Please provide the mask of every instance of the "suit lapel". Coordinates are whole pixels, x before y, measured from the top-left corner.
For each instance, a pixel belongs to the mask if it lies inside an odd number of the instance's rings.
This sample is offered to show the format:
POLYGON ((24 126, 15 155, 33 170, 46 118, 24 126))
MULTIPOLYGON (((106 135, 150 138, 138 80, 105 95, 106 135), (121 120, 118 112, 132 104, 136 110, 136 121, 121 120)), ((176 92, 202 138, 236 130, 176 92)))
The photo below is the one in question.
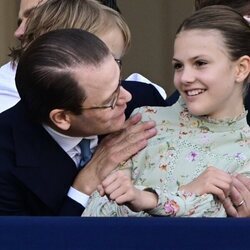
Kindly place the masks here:
POLYGON ((52 210, 57 211, 60 207, 77 173, 77 168, 72 160, 44 129, 43 127, 30 121, 23 111, 23 116, 18 118, 18 123, 13 124, 13 135, 15 143, 16 159, 16 166, 13 170, 13 172, 19 180, 52 210))

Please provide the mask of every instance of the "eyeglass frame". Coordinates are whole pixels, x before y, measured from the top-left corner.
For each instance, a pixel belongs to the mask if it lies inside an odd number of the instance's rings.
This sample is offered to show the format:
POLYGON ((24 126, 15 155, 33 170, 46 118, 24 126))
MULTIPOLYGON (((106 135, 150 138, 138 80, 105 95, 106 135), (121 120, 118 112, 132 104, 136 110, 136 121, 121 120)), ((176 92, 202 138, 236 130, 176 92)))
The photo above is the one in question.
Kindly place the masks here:
POLYGON ((114 96, 113 99, 112 99, 110 104, 106 105, 99 106, 87 107, 82 107, 82 110, 87 110, 102 109, 106 109, 111 108, 113 110, 115 107, 117 103, 119 97, 120 91, 122 81, 123 80, 119 79, 119 82, 117 87, 113 93, 112 95, 114 96))
MULTIPOLYGON (((101 109, 106 109, 111 108, 113 110, 115 107, 119 97, 121 84, 122 84, 122 80, 120 79, 119 78, 119 82, 117 87, 113 93, 114 98, 111 100, 111 104, 107 105, 98 106, 88 107, 83 107, 80 109, 84 110, 88 110, 101 109)), ((117 63, 120 69, 121 69, 122 65, 122 61, 123 60, 119 59, 114 58, 114 59, 117 63)))

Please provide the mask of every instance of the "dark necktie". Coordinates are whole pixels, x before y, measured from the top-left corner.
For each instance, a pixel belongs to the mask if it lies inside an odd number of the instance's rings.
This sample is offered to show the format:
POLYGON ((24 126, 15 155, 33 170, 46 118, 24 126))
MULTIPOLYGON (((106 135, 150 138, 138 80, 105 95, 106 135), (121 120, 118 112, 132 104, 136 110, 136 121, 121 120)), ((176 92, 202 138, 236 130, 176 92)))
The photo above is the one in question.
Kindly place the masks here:
POLYGON ((81 168, 85 166, 90 159, 91 159, 92 153, 90 149, 90 140, 88 139, 82 139, 82 140, 79 144, 81 151, 81 159, 79 164, 79 168, 80 166, 81 168))

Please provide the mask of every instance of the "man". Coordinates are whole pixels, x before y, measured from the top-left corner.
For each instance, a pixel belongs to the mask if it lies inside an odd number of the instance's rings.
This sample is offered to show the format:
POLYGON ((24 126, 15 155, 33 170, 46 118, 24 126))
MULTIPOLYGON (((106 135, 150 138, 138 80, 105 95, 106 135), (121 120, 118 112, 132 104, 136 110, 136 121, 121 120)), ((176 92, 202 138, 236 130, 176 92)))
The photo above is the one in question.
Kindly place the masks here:
POLYGON ((125 132, 105 138, 90 161, 81 169, 81 145, 83 137, 90 139, 92 149, 96 141, 96 135, 102 135, 117 131, 124 127, 126 103, 131 99, 131 95, 119 85, 120 70, 118 65, 104 43, 93 35, 85 31, 64 29, 51 32, 39 37, 27 50, 21 58, 17 68, 16 81, 21 100, 16 106, 0 114, 0 214, 5 215, 80 215, 84 209, 90 194, 95 190, 97 186, 118 164, 146 146, 147 139, 156 134, 153 122, 141 123, 134 126, 128 126, 137 123, 140 119, 139 115, 127 121, 127 128, 125 132))

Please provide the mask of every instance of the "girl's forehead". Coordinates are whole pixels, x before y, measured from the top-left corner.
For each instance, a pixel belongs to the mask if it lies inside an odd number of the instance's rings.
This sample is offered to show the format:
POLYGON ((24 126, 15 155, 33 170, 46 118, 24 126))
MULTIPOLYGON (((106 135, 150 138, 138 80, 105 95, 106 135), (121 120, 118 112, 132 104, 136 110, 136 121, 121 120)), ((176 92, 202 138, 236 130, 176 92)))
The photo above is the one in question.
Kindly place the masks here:
POLYGON ((210 57, 217 56, 223 56, 230 57, 228 53, 227 47, 224 41, 224 38, 220 31, 215 30, 195 29, 190 30, 184 30, 179 33, 176 38, 174 46, 174 58, 178 59, 185 58, 194 58, 202 55, 206 55, 210 57))
POLYGON ((179 33, 176 37, 175 42, 175 44, 178 43, 185 41, 190 43, 190 45, 200 43, 204 45, 204 48, 207 43, 207 42, 212 43, 214 43, 225 46, 225 41, 224 37, 220 31, 215 29, 187 29, 189 30, 184 30, 179 33))

